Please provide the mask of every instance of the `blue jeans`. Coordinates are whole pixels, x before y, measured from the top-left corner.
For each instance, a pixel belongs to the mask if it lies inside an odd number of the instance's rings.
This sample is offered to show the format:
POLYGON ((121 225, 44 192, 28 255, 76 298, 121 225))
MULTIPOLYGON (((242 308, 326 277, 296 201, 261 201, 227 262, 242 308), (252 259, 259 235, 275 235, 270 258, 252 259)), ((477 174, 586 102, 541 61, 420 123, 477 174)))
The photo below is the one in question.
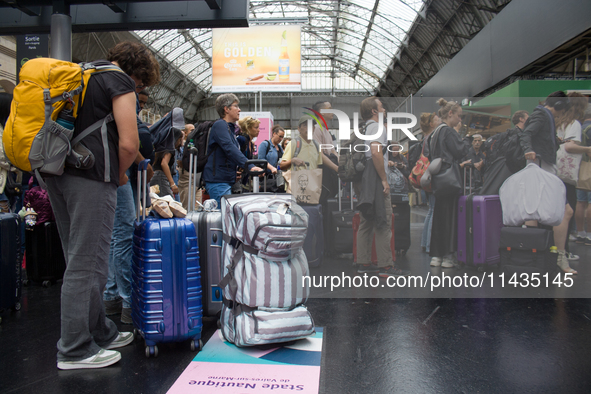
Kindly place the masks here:
POLYGON ((131 184, 129 182, 117 189, 117 203, 116 207, 113 231, 110 245, 108 278, 103 297, 104 301, 112 301, 121 298, 123 308, 131 308, 131 270, 132 244, 134 228, 135 212, 134 198, 131 184))
POLYGON ((221 197, 225 195, 231 195, 231 190, 232 184, 222 183, 205 182, 206 189, 211 199, 215 199, 218 203, 218 207, 221 208, 221 197))
MULTIPOLYGON (((181 170, 177 170, 175 174, 174 176, 173 174, 173 179, 175 183, 177 186, 178 188, 179 178, 179 171, 181 170)), ((174 194, 173 197, 176 200, 174 201, 180 202, 180 198, 179 194, 174 194)))
POLYGON ((424 221, 424 226, 422 231, 422 235, 421 246, 425 248, 427 253, 431 252, 430 251, 430 246, 431 234, 433 218, 433 214, 435 202, 435 197, 433 193, 428 193, 428 199, 429 209, 424 221))
POLYGON ((591 203, 591 192, 586 191, 577 189, 576 192, 577 198, 577 202, 586 202, 591 203))

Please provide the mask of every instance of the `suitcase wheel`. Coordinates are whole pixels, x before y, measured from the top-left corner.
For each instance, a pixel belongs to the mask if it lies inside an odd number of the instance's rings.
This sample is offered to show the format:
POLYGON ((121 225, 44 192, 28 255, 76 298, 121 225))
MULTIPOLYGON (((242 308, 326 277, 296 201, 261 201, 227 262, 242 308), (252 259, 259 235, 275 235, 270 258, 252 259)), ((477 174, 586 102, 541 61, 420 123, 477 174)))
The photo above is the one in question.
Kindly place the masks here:
POLYGON ((48 288, 52 286, 52 282, 48 280, 46 280, 42 282, 42 286, 46 288, 48 288))
POLYGON ((150 358, 150 356, 154 356, 156 358, 158 355, 158 347, 156 346, 146 346, 145 350, 145 354, 147 358, 150 358))
POLYGON ((194 350, 200 351, 203 347, 203 343, 201 339, 195 339, 191 341, 190 347, 191 351, 196 351, 194 350))
POLYGON ((14 310, 17 311, 18 311, 21 309, 21 305, 20 302, 17 302, 14 306, 14 310))

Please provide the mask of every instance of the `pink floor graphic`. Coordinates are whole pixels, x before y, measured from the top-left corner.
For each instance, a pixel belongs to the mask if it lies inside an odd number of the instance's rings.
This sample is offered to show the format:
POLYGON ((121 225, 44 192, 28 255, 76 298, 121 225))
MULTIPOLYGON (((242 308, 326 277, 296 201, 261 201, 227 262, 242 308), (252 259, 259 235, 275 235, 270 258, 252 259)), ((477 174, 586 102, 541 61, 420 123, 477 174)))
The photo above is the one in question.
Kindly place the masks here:
POLYGON ((224 340, 219 329, 215 333, 170 389, 167 394, 210 393, 242 394, 247 393, 285 393, 292 392, 316 394, 319 390, 319 384, 321 357, 323 335, 322 328, 318 328, 315 335, 286 346, 279 346, 262 350, 258 348, 239 348, 224 340))

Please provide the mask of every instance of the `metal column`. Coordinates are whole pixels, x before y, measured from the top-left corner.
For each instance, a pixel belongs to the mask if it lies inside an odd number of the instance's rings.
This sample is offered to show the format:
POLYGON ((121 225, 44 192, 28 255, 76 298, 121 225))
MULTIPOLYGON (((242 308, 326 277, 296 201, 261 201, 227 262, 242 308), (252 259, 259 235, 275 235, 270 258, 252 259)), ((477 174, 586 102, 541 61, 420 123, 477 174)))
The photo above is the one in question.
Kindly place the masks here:
POLYGON ((50 56, 53 58, 68 61, 72 61, 72 21, 71 16, 60 13, 53 13, 51 17, 51 30, 50 28, 51 45, 50 56))

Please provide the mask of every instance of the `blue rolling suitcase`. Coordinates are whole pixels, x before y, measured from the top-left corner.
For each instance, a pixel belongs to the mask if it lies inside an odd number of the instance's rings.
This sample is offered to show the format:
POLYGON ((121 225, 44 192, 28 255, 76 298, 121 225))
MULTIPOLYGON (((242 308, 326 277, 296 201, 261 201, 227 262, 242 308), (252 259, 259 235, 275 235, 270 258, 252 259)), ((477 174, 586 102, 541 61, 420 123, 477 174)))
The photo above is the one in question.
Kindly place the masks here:
MULTIPOLYGON (((158 355, 157 343, 179 342, 191 339, 191 350, 200 349, 202 345, 201 339, 202 323, 202 294, 197 234, 193 223, 186 219, 163 219, 143 216, 140 223, 140 208, 138 199, 138 220, 135 227, 133 241, 132 272, 132 318, 135 328, 144 339, 146 344, 145 352, 147 357, 158 355)), ((138 190, 145 190, 147 161, 139 164, 144 176, 138 174, 138 190), (139 187, 142 179, 143 188, 139 187)), ((142 211, 145 206, 146 197, 144 192, 142 211)))
POLYGON ((18 215, 6 213, 0 213, 0 312, 5 309, 20 310, 21 289, 22 257, 20 251, 20 227, 18 215))

